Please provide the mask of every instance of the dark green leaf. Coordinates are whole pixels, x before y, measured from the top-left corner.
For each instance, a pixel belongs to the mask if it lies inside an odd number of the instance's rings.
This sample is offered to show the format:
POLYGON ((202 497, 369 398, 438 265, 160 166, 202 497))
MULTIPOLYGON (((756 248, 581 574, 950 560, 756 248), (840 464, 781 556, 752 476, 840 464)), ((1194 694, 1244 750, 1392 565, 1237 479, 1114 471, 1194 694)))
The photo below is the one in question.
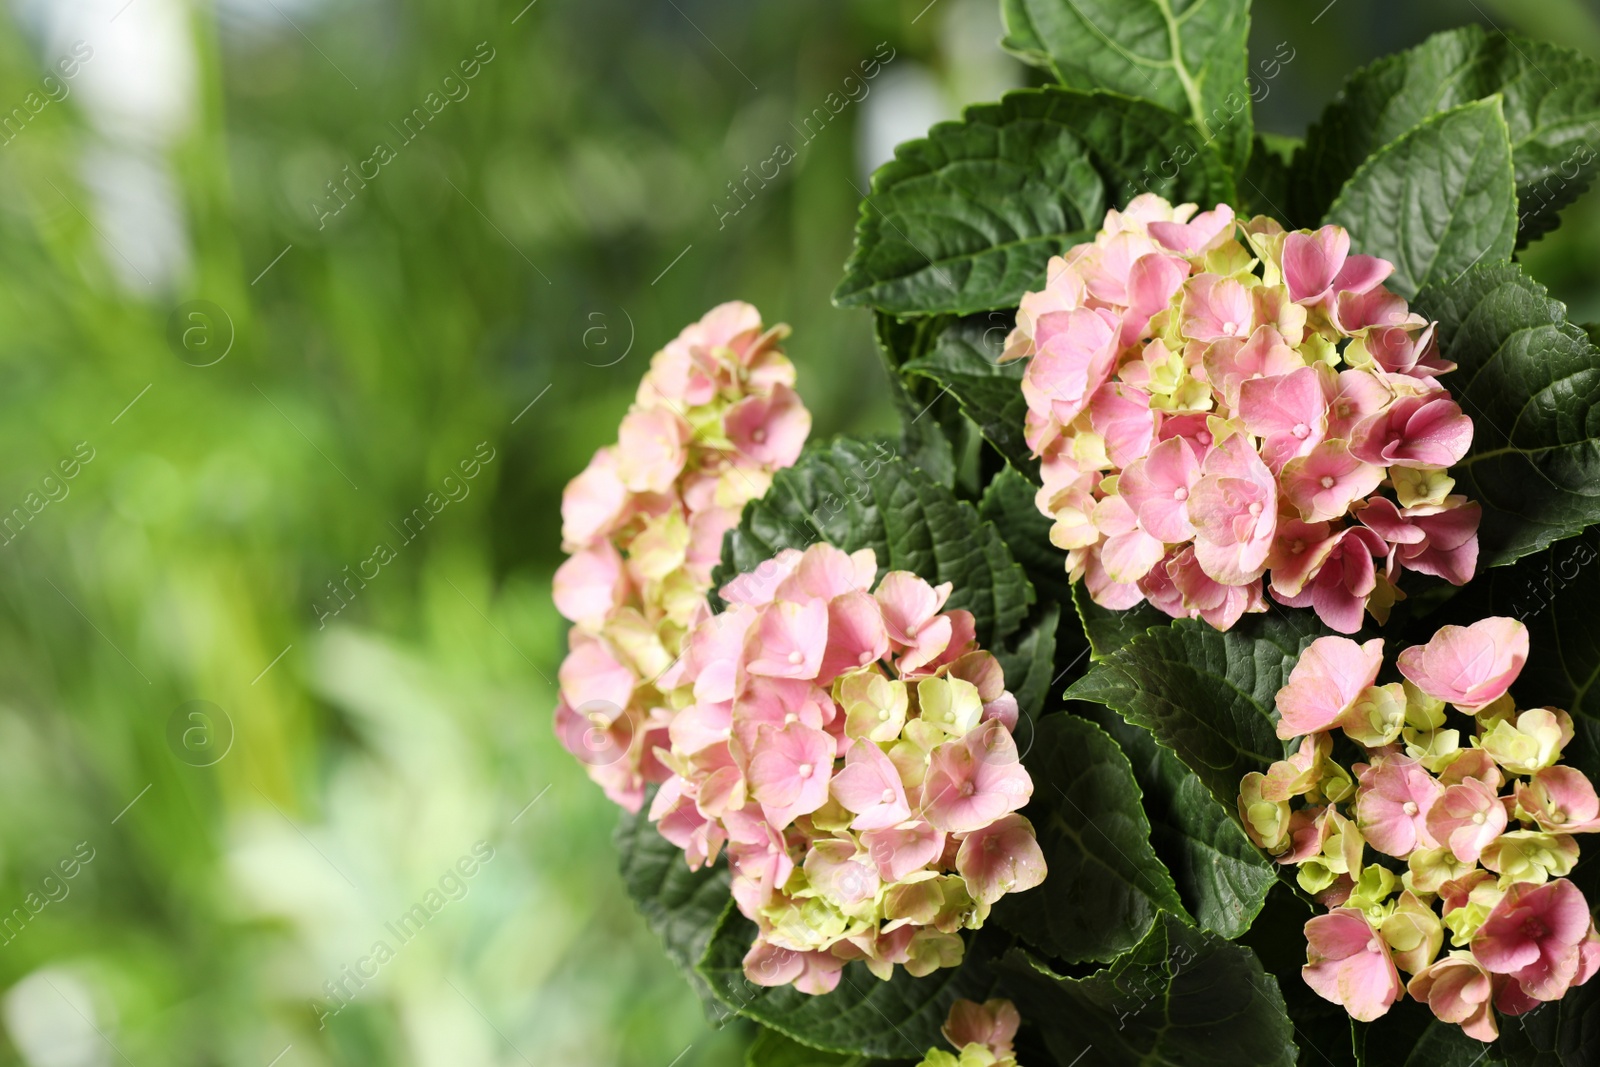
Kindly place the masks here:
MULTIPOLYGON (((1065 571, 1064 554, 1049 542, 1050 519, 1039 512, 1034 502, 1037 487, 1009 465, 991 480, 979 505, 980 516, 994 525, 1026 572, 1046 610, 1056 612, 1054 640, 1055 660, 1048 675, 1041 670, 1028 677, 1040 679, 1044 686, 1037 694, 1037 708, 1042 712, 1050 698, 1057 695, 1063 679, 1080 673, 1087 660, 1087 641, 1073 616, 1061 606, 1070 603, 1073 587, 1065 571)), ((1043 658, 1032 661, 1042 668, 1043 658)), ((1008 664, 1007 675, 1009 684, 1012 672, 1008 664)), ((1002 664, 1007 663, 1005 655, 1001 654, 1002 664)))
POLYGON ((905 1064, 911 1061, 885 1061, 854 1054, 822 1051, 805 1046, 774 1030, 762 1029, 749 1048, 746 1061, 747 1067, 890 1067, 894 1064, 905 1064))
POLYGON ((1182 914, 1184 909, 1170 875, 1150 847, 1150 830, 1128 760, 1109 735, 1086 719, 1058 713, 1043 718, 1024 761, 1034 782, 1034 796, 1024 813, 1033 823, 1049 869, 1045 883, 1033 890, 1001 898, 991 918, 1047 954, 1073 963, 1108 961, 1140 943, 1162 910, 1182 914))
POLYGON ((1048 541, 1052 520, 1040 512, 1035 502, 1038 487, 1015 468, 1006 467, 987 486, 979 506, 980 515, 1000 531, 1018 562, 1022 564, 1043 601, 1065 602, 1071 596, 1072 584, 1066 573, 1065 554, 1048 541))
POLYGON ((1296 894, 1283 878, 1278 887, 1268 894, 1264 906, 1246 933, 1236 940, 1253 951, 1266 973, 1275 979, 1282 993, 1300 1051, 1299 1067, 1355 1067, 1351 1019, 1342 1006, 1323 999, 1305 983, 1301 971, 1306 962, 1305 922, 1327 910, 1296 894))
POLYGON ((1474 25, 1439 33, 1411 50, 1384 58, 1354 74, 1311 131, 1293 166, 1294 218, 1305 224, 1323 216, 1342 184, 1368 156, 1438 112, 1500 93, 1511 141, 1521 222, 1519 240, 1525 243, 1557 225, 1557 214, 1591 183, 1600 158, 1592 142, 1600 112, 1600 64, 1570 49, 1486 30, 1474 25))
POLYGON ((834 298, 841 306, 872 306, 899 315, 972 312, 1016 306, 1025 292, 1043 286, 1047 261, 1100 228, 1106 210, 1147 189, 1175 200, 1210 204, 1234 199, 1231 178, 1212 152, 1193 149, 1194 130, 1180 117, 1148 102, 1107 94, 1050 88, 1009 93, 1000 103, 970 107, 961 121, 937 124, 927 138, 899 145, 895 159, 874 173, 871 193, 862 205, 854 249, 834 298), (1181 150, 1188 163, 1175 167, 1171 159, 1181 150), (1160 176, 1164 163, 1176 176, 1160 176))
POLYGON ((1013 323, 1010 315, 994 312, 955 321, 941 333, 929 352, 903 366, 905 374, 930 380, 938 391, 954 396, 964 414, 976 424, 984 437, 1013 466, 1036 477, 1038 463, 1024 439, 1023 427, 1028 408, 1020 386, 1027 363, 1020 360, 1002 364, 996 361, 1013 323))
POLYGON ((1215 141, 1218 152, 1235 170, 1242 170, 1251 148, 1253 123, 1247 79, 1247 42, 1250 21, 1248 0, 1002 0, 1007 33, 1002 45, 1030 63, 1052 70, 1063 84, 1085 89, 1105 89, 1149 99, 1193 121, 1203 142, 1215 141))
POLYGON ((1348 228, 1353 250, 1387 259, 1396 266, 1387 286, 1410 299, 1427 284, 1451 279, 1481 261, 1496 262, 1508 259, 1516 244, 1517 205, 1510 139, 1497 96, 1430 117, 1397 140, 1382 147, 1355 171, 1327 212, 1326 221, 1348 228))
MULTIPOLYGON (((1458 1026, 1437 1020, 1425 1006, 1414 1002, 1401 1002, 1372 1024, 1355 1024, 1357 1063, 1362 1067, 1504 1067, 1523 1061, 1507 1058, 1503 1042, 1486 1044, 1466 1036, 1458 1026)), ((1539 1061, 1530 1058, 1528 1067, 1539 1061)))
POLYGON ((1261 213, 1287 223, 1287 206, 1290 202, 1290 161, 1299 142, 1295 139, 1269 134, 1257 134, 1247 168, 1240 178, 1239 187, 1240 198, 1239 215, 1245 219, 1261 213))
POLYGON ((1170 623, 1170 617, 1145 601, 1128 610, 1121 611, 1105 608, 1095 603, 1082 583, 1074 583, 1071 594, 1074 605, 1090 644, 1092 659, 1099 660, 1111 654, 1150 628, 1170 623))
POLYGON ((1056 672, 1055 666, 1060 608, 1058 604, 1047 604, 1036 608, 1034 622, 1020 631, 1014 643, 993 650, 1004 671, 1007 689, 1017 698, 1020 714, 1018 735, 1026 739, 1026 732, 1044 710, 1056 672))
POLYGON ((1085 711, 1111 735, 1127 755, 1143 797, 1143 807, 1151 825, 1151 841, 1156 854, 1170 872, 1186 910, 1203 927, 1232 939, 1249 929, 1277 878, 1276 866, 1252 844, 1230 814, 1210 794, 1200 780, 1146 730, 1130 724, 1100 705, 1082 705, 1085 711))
POLYGON ((1352 1038, 1353 1021, 1342 1006, 1324 999, 1305 985, 1297 970, 1290 978, 1278 977, 1278 981, 1294 1031, 1294 1038, 1300 1051, 1297 1067, 1357 1067, 1352 1038))
POLYGON ((891 398, 901 421, 901 455, 946 487, 955 485, 957 461, 952 441, 960 435, 959 406, 953 398, 942 396, 936 383, 923 379, 906 379, 900 368, 925 354, 945 328, 948 321, 945 317, 926 317, 903 321, 879 311, 875 317, 877 343, 889 380, 891 398))
POLYGON ((1009 953, 1001 963, 1006 985, 1024 1018, 1039 1026, 1058 1064, 1092 1067, 1295 1067, 1296 1049, 1280 990, 1249 950, 1210 933, 1186 926, 1173 916, 1162 916, 1139 946, 1102 971, 1080 979, 1056 976, 1020 950, 1009 953))
POLYGON ((944 1046, 940 1030, 955 999, 964 998, 984 1002, 992 993, 995 981, 993 963, 1007 938, 989 936, 988 930, 967 937, 966 956, 961 966, 939 970, 923 978, 914 978, 898 966, 889 982, 879 980, 858 961, 845 966, 837 989, 825 995, 806 995, 789 986, 763 987, 746 980, 741 961, 756 937, 757 926, 735 910, 730 910, 717 930, 699 970, 719 1000, 737 1012, 806 1045, 830 1051, 862 1054, 875 1057, 920 1059, 928 1049, 944 1046))
POLYGON ((662 837, 648 817, 648 799, 637 813, 623 813, 614 835, 624 887, 652 930, 661 940, 667 954, 683 971, 709 1008, 712 1004, 711 991, 695 969, 710 942, 714 930, 731 904, 728 872, 725 863, 691 872, 681 849, 662 837))
POLYGON ((1426 289, 1416 300, 1416 311, 1439 322, 1440 351, 1460 366, 1445 382, 1475 425, 1471 452, 1452 471, 1460 491, 1483 505, 1479 566, 1501 566, 1600 521, 1600 354, 1581 329, 1566 322, 1564 305, 1548 298, 1545 289, 1513 265, 1480 266, 1458 280, 1426 289))
POLYGON ((880 577, 889 570, 909 570, 934 583, 953 582, 954 588, 946 608, 972 611, 980 644, 992 650, 1019 627, 1035 597, 1031 586, 994 527, 982 521, 974 507, 895 454, 892 448, 842 438, 810 446, 793 467, 778 472, 766 496, 745 506, 739 525, 725 536, 722 559, 712 578, 716 589, 739 574, 754 571, 783 548, 801 549, 822 540, 848 552, 870 547, 876 552, 880 577))
POLYGON ((1228 811, 1236 804, 1240 780, 1249 771, 1262 771, 1285 754, 1285 743, 1277 738, 1275 697, 1304 647, 1322 633, 1310 613, 1249 615, 1226 634, 1196 620, 1181 620, 1139 636, 1104 659, 1068 690, 1067 697, 1105 704, 1128 721, 1151 731, 1161 745, 1174 751, 1228 811))

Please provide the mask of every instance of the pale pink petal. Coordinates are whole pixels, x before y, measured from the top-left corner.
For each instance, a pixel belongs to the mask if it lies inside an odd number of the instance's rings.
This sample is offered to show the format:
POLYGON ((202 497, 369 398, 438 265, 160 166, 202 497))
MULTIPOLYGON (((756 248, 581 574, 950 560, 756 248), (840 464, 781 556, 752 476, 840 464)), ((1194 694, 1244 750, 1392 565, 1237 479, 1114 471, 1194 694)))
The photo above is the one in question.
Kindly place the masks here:
POLYGON ((751 674, 798 679, 811 679, 817 677, 828 640, 829 605, 820 599, 803 602, 779 601, 765 608, 746 640, 748 651, 746 669, 751 674))
POLYGON ((1356 806, 1356 821, 1368 843, 1385 854, 1405 859, 1416 847, 1437 848, 1441 845, 1429 832, 1427 822, 1429 811, 1445 792, 1444 787, 1417 762, 1404 756, 1381 756, 1360 775, 1356 806))
POLYGON ((1022 384, 1023 393, 1030 409, 1042 416, 1051 416, 1064 425, 1069 423, 1082 411, 1090 396, 1109 376, 1116 357, 1121 322, 1112 312, 1086 308, 1048 313, 1037 324, 1035 343, 1037 352, 1029 362, 1022 384))
POLYGON ((1384 412, 1369 417, 1354 428, 1350 442, 1350 452, 1357 459, 1382 466, 1429 467, 1447 468, 1459 462, 1466 455, 1473 438, 1473 422, 1447 394, 1441 393, 1400 397, 1384 412))
POLYGON ((1242 383, 1240 393, 1240 413, 1249 432, 1263 439, 1261 446, 1262 458, 1270 469, 1276 472, 1290 459, 1304 455, 1321 441, 1326 428, 1327 400, 1318 370, 1312 367, 1303 367, 1289 374, 1277 377, 1251 379, 1242 383))
POLYGON ((775 828, 786 828, 795 817, 815 811, 827 800, 835 749, 834 739, 824 732, 799 722, 793 722, 779 729, 767 726, 760 731, 747 775, 751 793, 775 828))
POLYGON ((888 634, 883 621, 882 611, 876 599, 866 592, 848 592, 836 597, 828 603, 828 639, 818 676, 827 679, 872 663, 886 656, 889 650, 888 634))
POLYGON ((1294 348, 1290 347, 1275 327, 1263 324, 1250 335, 1247 342, 1233 338, 1223 338, 1210 345, 1203 357, 1203 369, 1212 387, 1219 392, 1230 409, 1237 409, 1242 382, 1253 378, 1286 375, 1306 365, 1294 348))
POLYGON ((1024 891, 1042 883, 1046 873, 1046 863, 1031 823, 1020 815, 1009 814, 964 836, 955 864, 974 899, 991 904, 1007 893, 1024 891))
POLYGON ((1369 1022, 1383 1015, 1404 992, 1387 944, 1359 910, 1348 908, 1339 908, 1307 921, 1305 930, 1308 946, 1308 962, 1301 972, 1307 984, 1323 998, 1343 1006, 1354 1019, 1369 1022))
POLYGON ((562 500, 562 539, 564 546, 574 549, 609 535, 627 520, 630 500, 629 490, 618 473, 614 449, 604 448, 596 452, 588 466, 564 488, 562 500))
POLYGON ((872 830, 889 828, 910 818, 910 810, 899 774, 894 765, 878 746, 866 739, 856 741, 849 750, 844 767, 833 777, 830 788, 839 802, 857 815, 850 827, 856 830, 872 830))
POLYGON ((1127 287, 1128 311, 1122 320, 1120 342, 1124 346, 1136 343, 1145 333, 1150 317, 1168 307, 1171 300, 1189 274, 1190 267, 1187 261, 1177 256, 1148 254, 1136 260, 1129 272, 1127 287))
POLYGON ((1248 291, 1238 280, 1204 272, 1191 278, 1185 283, 1182 304, 1182 322, 1185 336, 1193 340, 1211 342, 1226 338, 1247 338, 1254 328, 1252 303, 1248 291))
POLYGON ((1332 730, 1365 690, 1374 684, 1383 659, 1383 640, 1377 637, 1361 645, 1345 637, 1322 637, 1312 642, 1301 655, 1285 684, 1275 696, 1280 716, 1276 731, 1284 739, 1332 730))
POLYGON ((558 670, 561 696, 569 705, 583 715, 592 715, 597 708, 607 708, 606 719, 614 719, 630 702, 637 679, 632 671, 613 652, 609 645, 597 638, 575 629, 569 632, 569 653, 558 670))
POLYGON ((1213 580, 1226 585, 1245 585, 1260 577, 1265 569, 1266 557, 1272 546, 1277 519, 1277 482, 1244 436, 1237 435, 1213 449, 1204 462, 1202 475, 1187 498, 1188 516, 1195 529, 1195 555, 1202 568, 1213 580))
POLYGON ((688 425, 678 414, 664 408, 630 411, 619 426, 615 468, 624 485, 633 492, 665 493, 670 490, 683 469, 687 454, 684 447, 692 434, 688 425))
POLYGON ((1148 234, 1163 246, 1186 257, 1198 256, 1222 244, 1233 235, 1235 217, 1232 208, 1225 204, 1218 204, 1215 209, 1198 214, 1187 223, 1179 222, 1151 221, 1147 226, 1148 234))
POLYGON ((1558 1000, 1577 976, 1582 961, 1580 949, 1591 927, 1589 908, 1579 888, 1563 878, 1543 884, 1513 883, 1472 938, 1472 953, 1491 972, 1511 975, 1526 995, 1540 1001, 1558 1000))
POLYGON ((861 837, 884 882, 898 882, 915 871, 920 870, 940 857, 946 849, 946 834, 922 820, 906 825, 862 832, 861 837))
POLYGON ((1476 778, 1467 778, 1458 784, 1449 786, 1427 814, 1426 825, 1433 838, 1449 849, 1459 862, 1476 864, 1482 851, 1507 827, 1506 810, 1493 789, 1476 778))
POLYGON ((1349 234, 1341 227, 1329 225, 1310 233, 1296 231, 1285 235, 1282 251, 1282 265, 1284 280, 1292 300, 1299 302, 1311 302, 1321 299, 1329 290, 1345 264, 1350 244, 1349 234))
POLYGON ((1147 456, 1128 465, 1119 479, 1119 492, 1135 512, 1139 525, 1151 535, 1166 543, 1182 543, 1193 536, 1194 528, 1188 519, 1186 502, 1194 484, 1200 479, 1201 466, 1190 443, 1182 437, 1172 437, 1156 445, 1147 456))
POLYGON ((1032 780, 1021 763, 1010 733, 996 722, 988 722, 960 738, 942 744, 933 751, 922 789, 922 816, 936 828, 958 833, 976 830, 1025 805, 1032 791, 1032 780))
POLYGON ((1481 709, 1500 697, 1520 673, 1528 655, 1529 639, 1527 628, 1518 620, 1502 617, 1490 617, 1466 627, 1446 626, 1440 629, 1426 645, 1409 647, 1400 653, 1397 664, 1402 673, 1429 696, 1451 703, 1470 713, 1481 709))
POLYGON ((556 571, 553 582, 553 598, 558 611, 569 620, 592 629, 598 629, 612 609, 620 605, 627 594, 628 584, 620 555, 609 541, 601 541, 569 557, 556 571))
POLYGON ((1126 383, 1108 382, 1093 393, 1089 406, 1092 429, 1104 438, 1108 456, 1116 467, 1123 467, 1147 454, 1150 450, 1155 431, 1155 417, 1150 408, 1150 399, 1147 393, 1126 383))
POLYGON ((883 617, 891 640, 906 646, 914 642, 916 633, 938 613, 949 596, 952 586, 948 583, 935 587, 909 571, 891 571, 881 580, 873 594, 883 609, 883 617))
POLYGON ((777 586, 776 598, 783 600, 801 600, 816 598, 827 600, 854 591, 869 592, 876 572, 875 555, 870 548, 850 555, 824 542, 819 542, 807 548, 802 554, 795 569, 777 586))
POLYGON ((1305 455, 1288 461, 1281 472, 1280 485, 1285 499, 1299 511, 1305 522, 1319 522, 1340 518, 1348 512, 1354 502, 1371 494, 1383 480, 1383 468, 1363 462, 1352 456, 1342 440, 1324 440, 1305 455))
POLYGON ((776 385, 770 394, 749 396, 732 405, 724 414, 723 423, 727 437, 740 452, 766 466, 780 468, 791 466, 799 456, 811 429, 811 416, 795 391, 784 385, 776 385))

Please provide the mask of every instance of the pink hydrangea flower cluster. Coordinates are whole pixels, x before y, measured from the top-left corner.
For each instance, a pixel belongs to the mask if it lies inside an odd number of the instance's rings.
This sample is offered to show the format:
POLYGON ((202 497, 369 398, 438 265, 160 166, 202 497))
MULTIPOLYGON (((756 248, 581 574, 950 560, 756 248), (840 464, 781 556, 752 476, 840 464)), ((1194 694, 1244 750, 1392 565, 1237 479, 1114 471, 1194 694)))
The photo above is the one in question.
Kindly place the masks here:
POLYGON ((980 1003, 960 998, 953 1003, 941 1032, 945 1038, 958 1052, 954 1054, 944 1050, 930 1050, 917 1067, 1018 1067, 1012 1043, 1020 1026, 1020 1015, 1011 1001, 997 998, 980 1003))
POLYGON ((1383 622, 1407 568, 1463 585, 1475 571, 1480 507, 1452 491, 1448 470, 1470 447, 1474 425, 1437 380, 1454 366, 1439 357, 1434 327, 1382 284, 1394 267, 1380 258, 1349 253, 1349 235, 1338 226, 1291 232, 1265 216, 1240 223, 1226 204, 1204 213, 1147 193, 1108 215, 1096 239, 1051 260, 1045 289, 1025 295, 1002 359, 1030 358, 1022 384, 1027 403, 1026 440, 1043 462, 1039 509, 1055 521, 1051 536, 1097 603, 1119 611, 1146 600, 1174 617, 1198 617, 1223 630, 1247 612, 1265 611, 1264 587, 1286 606, 1311 607, 1327 625, 1343 633, 1356 633, 1366 610, 1383 622))
POLYGON ((1297 882, 1331 910, 1307 922, 1308 962, 1301 973, 1312 988, 1359 1020, 1375 1020, 1407 993, 1476 1039, 1489 1042, 1499 1035, 1494 1010, 1513 1016, 1559 998, 1600 970, 1600 940, 1583 893, 1566 878, 1578 861, 1576 834, 1600 831, 1600 797, 1584 773, 1557 762, 1574 729, 1568 712, 1551 708, 1517 709, 1508 692, 1529 653, 1528 631, 1516 620, 1494 616, 1467 627, 1445 626, 1425 645, 1404 649, 1396 661, 1404 681, 1377 684, 1384 642, 1325 636, 1309 645, 1277 696, 1280 738, 1304 737, 1296 755, 1243 779, 1238 810, 1250 837, 1284 864, 1297 865, 1297 882), (1336 730, 1366 755, 1347 769, 1332 758, 1336 730), (1470 730, 1449 723, 1446 705, 1471 718, 1470 730), (1387 858, 1367 863, 1367 847, 1387 858), (1440 956, 1447 932, 1452 950, 1440 956))
POLYGON ((917 977, 960 962, 965 948, 959 930, 979 927, 998 898, 1039 884, 1046 867, 1031 824, 1016 812, 1027 803, 1033 788, 1012 736, 1019 709, 995 657, 977 647, 972 613, 942 610, 952 586, 934 586, 908 571, 889 572, 873 587, 877 564, 871 548, 849 554, 821 542, 801 552, 791 549, 724 586, 725 612, 703 618, 685 640, 682 658, 661 680, 675 706, 658 759, 672 771, 654 798, 649 815, 695 868, 712 862, 726 844, 735 903, 760 931, 743 964, 751 981, 821 994, 834 988, 847 961, 860 959, 883 980, 900 964, 917 977))
POLYGON ((569 653, 559 671, 560 699, 555 712, 555 733, 614 801, 634 812, 641 806, 647 783, 664 781, 669 774, 652 753, 665 743, 669 711, 654 681, 676 658, 688 626, 704 606, 725 531, 737 524, 743 504, 764 494, 775 471, 794 464, 810 431, 811 416, 793 389, 795 368, 777 346, 790 330, 782 324, 765 330, 755 307, 734 301, 714 308, 654 356, 613 446, 602 447, 562 495, 563 546, 570 554, 553 578, 555 607, 571 622, 569 653))

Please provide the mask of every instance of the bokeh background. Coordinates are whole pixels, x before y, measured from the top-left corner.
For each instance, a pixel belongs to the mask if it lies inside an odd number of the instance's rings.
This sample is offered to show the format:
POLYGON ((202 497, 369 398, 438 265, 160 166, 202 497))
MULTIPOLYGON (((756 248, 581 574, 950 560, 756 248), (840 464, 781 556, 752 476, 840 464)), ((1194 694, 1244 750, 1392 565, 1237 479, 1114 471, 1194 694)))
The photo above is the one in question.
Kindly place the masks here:
MULTIPOLYGON (((615 814, 548 732, 565 627, 550 603, 562 486, 613 433, 651 352, 714 303, 738 297, 795 326, 790 348, 818 435, 890 426, 866 316, 829 307, 867 175, 903 140, 1030 77, 1001 53, 995 0, 750 2, 742 0, 13 0, 0 13, 0 719, 0 1062, 42 1067, 356 1064, 682 1066, 743 1063, 746 1030, 713 1030, 622 894, 609 838, 615 814), (804 138, 797 125, 883 45, 894 53, 860 99, 804 138), (729 191, 782 142, 798 157, 746 204, 729 191), (445 101, 409 141, 397 128, 433 94, 445 101), (420 901, 434 915, 402 940, 388 927, 420 901), (448 501, 414 537, 401 524, 430 497, 448 501)), ((1252 54, 1285 56, 1257 112, 1260 128, 1298 135, 1353 66, 1467 20, 1520 29, 1600 55, 1600 18, 1577 0, 1257 0, 1252 54)), ((1600 318, 1600 212, 1591 196, 1525 258, 1582 321, 1600 318)))

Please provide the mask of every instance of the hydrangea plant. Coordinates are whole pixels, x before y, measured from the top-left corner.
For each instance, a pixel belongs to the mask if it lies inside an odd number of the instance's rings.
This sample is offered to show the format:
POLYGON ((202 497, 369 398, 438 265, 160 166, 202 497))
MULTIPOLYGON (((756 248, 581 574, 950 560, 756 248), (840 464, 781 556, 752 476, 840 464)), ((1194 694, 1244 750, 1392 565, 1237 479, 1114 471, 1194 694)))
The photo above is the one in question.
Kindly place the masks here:
POLYGON ((1199 617, 1226 631, 1245 613, 1267 611, 1262 578, 1279 604, 1313 608, 1323 623, 1345 634, 1359 631, 1365 611, 1385 622, 1406 568, 1463 585, 1475 573, 1480 506, 1453 490, 1448 468, 1463 459, 1472 441, 1473 424, 1438 378, 1455 367, 1438 353, 1436 328, 1383 285, 1395 264, 1350 251, 1350 234, 1339 225, 1290 232, 1264 215, 1239 224, 1226 203, 1204 212, 1141 193, 1123 211, 1112 209, 1095 239, 1049 261, 1046 288, 1024 295, 1002 359, 1030 358, 1021 386, 1027 406, 1024 437, 1041 461, 1040 509, 1054 520, 1050 540, 1068 551, 1068 570, 1101 606, 1125 610, 1145 600, 1174 617, 1199 617))
POLYGON ((902 428, 889 438, 814 440, 776 331, 743 304, 720 307, 658 354, 617 438, 569 488, 557 604, 574 624, 555 728, 624 810, 616 839, 626 888, 719 1025, 735 1014, 756 1025, 751 1064, 1455 1064, 1576 1066, 1600 1061, 1593 902, 1600 878, 1579 837, 1600 827, 1600 713, 1587 696, 1600 669, 1599 575, 1586 566, 1600 550, 1600 350, 1515 259, 1593 179, 1600 66, 1560 47, 1469 26, 1359 70, 1303 137, 1253 129, 1248 0, 1003 0, 1007 46, 1048 81, 935 126, 875 173, 835 303, 867 310, 902 428))

